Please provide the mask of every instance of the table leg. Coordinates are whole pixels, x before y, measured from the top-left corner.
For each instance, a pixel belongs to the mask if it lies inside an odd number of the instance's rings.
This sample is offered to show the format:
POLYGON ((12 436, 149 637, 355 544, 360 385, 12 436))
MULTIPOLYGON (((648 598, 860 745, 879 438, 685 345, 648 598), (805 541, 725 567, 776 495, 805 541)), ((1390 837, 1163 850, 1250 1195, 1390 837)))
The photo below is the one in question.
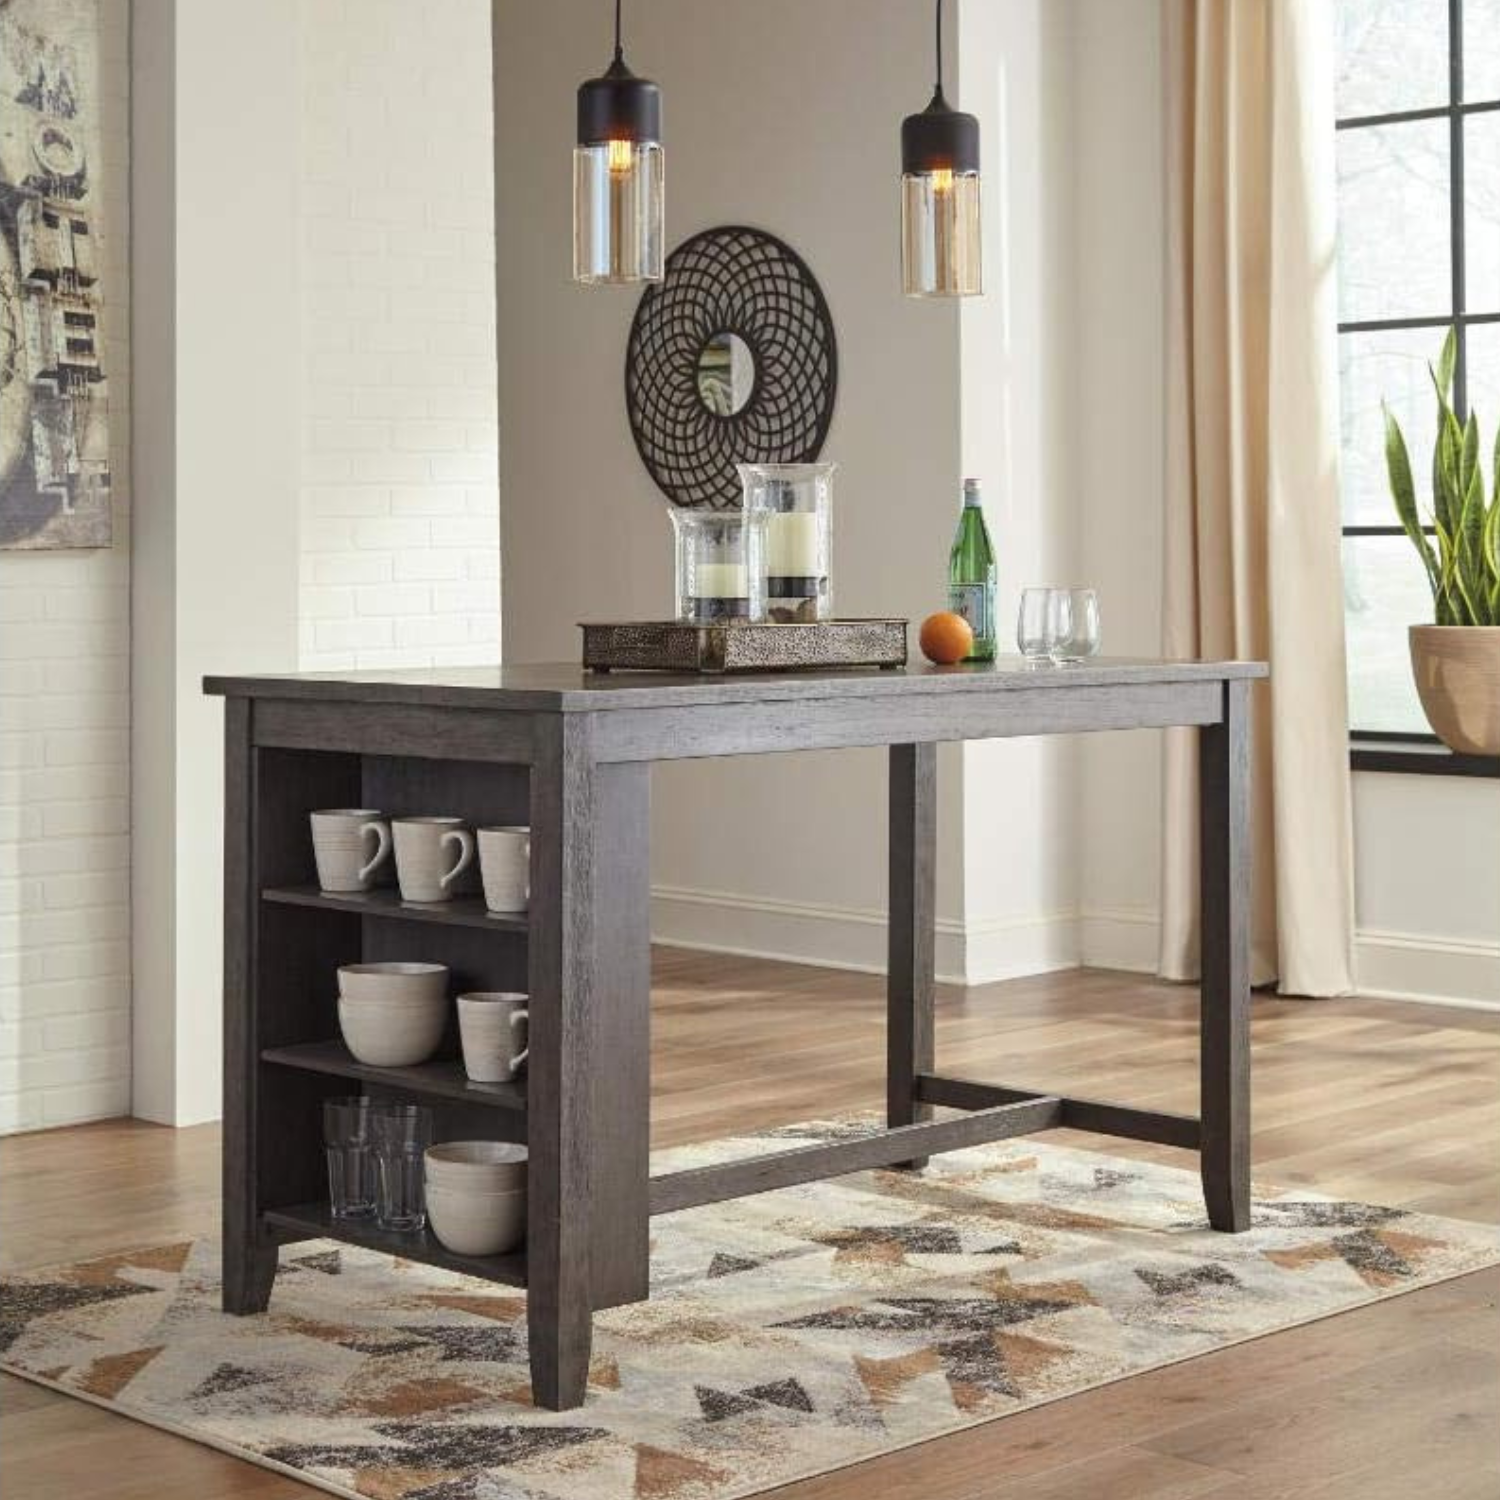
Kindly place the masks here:
POLYGON ((222 1310, 240 1316, 266 1311, 279 1259, 276 1242, 263 1233, 259 1222, 255 1078, 258 1061, 252 930, 255 918, 254 861, 254 756, 249 699, 229 697, 225 704, 225 815, 222 1186, 222 1310))
MULTIPOLYGON (((931 1118, 931 1107, 916 1100, 916 1076, 934 1071, 934 942, 936 838, 936 747, 932 744, 896 744, 889 748, 889 899, 887 1003, 887 1124, 896 1127, 931 1118)), ((924 1157, 902 1164, 916 1170, 927 1165, 924 1157)))
POLYGON ((593 972, 598 977, 590 1028, 593 1045, 592 1243, 591 1284, 594 1309, 643 1300, 649 1293, 650 987, 650 767, 646 763, 600 765, 595 772, 595 832, 593 856, 593 972))
POLYGON ((1249 817, 1250 683, 1236 679, 1225 683, 1223 722, 1200 729, 1201 1029, 1201 1173, 1209 1221, 1215 1229, 1240 1233, 1250 1226, 1250 976, 1249 972, 1251 865, 1249 817))
POLYGON ((591 1023, 595 1002, 593 925, 596 773, 591 761, 588 720, 559 715, 536 717, 536 756, 531 771, 530 1011, 528 1077, 528 1319, 530 1364, 534 1399, 539 1406, 559 1410, 581 1405, 586 1390, 592 1331, 590 1196, 592 1160, 591 1023))

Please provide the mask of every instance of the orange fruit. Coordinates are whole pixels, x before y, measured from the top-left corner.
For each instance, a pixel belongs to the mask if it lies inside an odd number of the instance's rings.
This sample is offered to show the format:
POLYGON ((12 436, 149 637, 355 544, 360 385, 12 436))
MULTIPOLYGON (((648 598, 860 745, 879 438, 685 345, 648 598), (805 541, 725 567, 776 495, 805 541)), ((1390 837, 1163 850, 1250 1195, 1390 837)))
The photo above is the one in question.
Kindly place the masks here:
POLYGON ((919 635, 919 645, 925 656, 934 664, 953 664, 961 661, 972 652, 974 641, 972 628, 962 615, 949 611, 941 611, 928 616, 922 623, 919 635))

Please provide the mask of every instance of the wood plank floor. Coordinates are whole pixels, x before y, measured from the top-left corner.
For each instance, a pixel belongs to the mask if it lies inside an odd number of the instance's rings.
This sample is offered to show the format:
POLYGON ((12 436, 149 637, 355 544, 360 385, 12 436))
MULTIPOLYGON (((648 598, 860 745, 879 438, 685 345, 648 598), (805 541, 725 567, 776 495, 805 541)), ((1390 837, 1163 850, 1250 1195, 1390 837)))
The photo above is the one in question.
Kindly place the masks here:
MULTIPOLYGON (((1500 1498, 1500 1272, 1498 1268, 1120 1383, 775 1492, 776 1500, 1129 1500, 1394 1500, 1424 1493, 1452 1500, 1500 1498)), ((1368 1001, 1296 1002, 1257 999, 1254 1025, 1257 1178, 1488 1222, 1500 1219, 1500 1015, 1368 1001)), ((664 1145, 882 1102, 883 1004, 880 978, 663 950, 656 955, 654 1143, 664 1145)), ((942 1071, 1195 1113, 1196 994, 1122 974, 1082 971, 942 993, 938 1057, 942 1071)), ((218 1131, 115 1122, 10 1139, 0 1146, 0 1219, 4 1265, 21 1267, 216 1230, 218 1131)), ((311 1500, 317 1491, 174 1437, 9 1378, 0 1383, 0 1492, 9 1500, 311 1500)), ((1189 1162, 1172 1150, 1059 1132, 1053 1139, 1125 1155, 1189 1162)))

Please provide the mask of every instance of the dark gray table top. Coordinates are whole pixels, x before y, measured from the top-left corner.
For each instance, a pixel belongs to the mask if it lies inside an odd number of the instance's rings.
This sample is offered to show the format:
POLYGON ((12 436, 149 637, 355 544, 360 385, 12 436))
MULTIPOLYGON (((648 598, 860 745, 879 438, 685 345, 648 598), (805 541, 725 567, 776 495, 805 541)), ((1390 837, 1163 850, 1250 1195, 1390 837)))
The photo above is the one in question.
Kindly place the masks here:
POLYGON ((1019 689, 1066 691, 1072 688, 1181 683, 1265 677, 1268 669, 1262 662, 1222 662, 1101 657, 1077 666, 1032 668, 1018 657, 1003 657, 992 663, 939 667, 917 662, 900 670, 858 669, 724 675, 683 675, 621 671, 597 676, 573 664, 531 664, 311 673, 262 676, 209 676, 203 681, 206 694, 326 702, 411 705, 517 711, 583 711, 707 704, 897 697, 954 693, 997 693, 1019 689))

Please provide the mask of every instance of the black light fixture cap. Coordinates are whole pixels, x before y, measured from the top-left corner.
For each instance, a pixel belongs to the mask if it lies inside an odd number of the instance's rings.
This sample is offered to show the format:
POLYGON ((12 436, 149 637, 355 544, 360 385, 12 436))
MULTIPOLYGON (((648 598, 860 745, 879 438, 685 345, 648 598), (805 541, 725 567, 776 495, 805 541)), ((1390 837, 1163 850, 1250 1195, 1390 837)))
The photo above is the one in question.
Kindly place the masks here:
POLYGON ((605 75, 585 81, 577 90, 577 141, 580 146, 598 145, 611 140, 622 140, 640 143, 659 143, 661 136, 661 92, 657 83, 633 74, 621 57, 617 56, 605 75))
POLYGON ((939 86, 925 111, 905 117, 901 129, 902 169, 905 175, 919 175, 948 169, 956 174, 980 172, 980 131, 977 116, 950 108, 939 86))

